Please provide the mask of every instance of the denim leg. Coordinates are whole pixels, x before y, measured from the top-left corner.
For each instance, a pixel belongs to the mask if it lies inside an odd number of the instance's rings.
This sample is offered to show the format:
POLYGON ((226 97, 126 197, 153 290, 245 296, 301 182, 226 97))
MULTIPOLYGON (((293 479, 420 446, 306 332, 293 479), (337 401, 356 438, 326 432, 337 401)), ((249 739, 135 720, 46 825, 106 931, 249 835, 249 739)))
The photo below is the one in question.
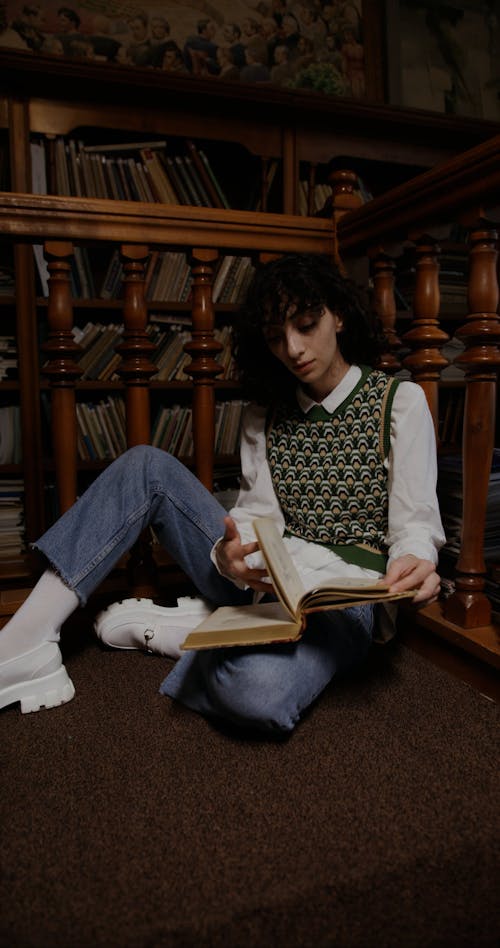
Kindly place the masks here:
POLYGON ((231 583, 220 576, 210 560, 210 552, 214 543, 224 532, 223 518, 226 512, 213 496, 184 465, 164 451, 148 446, 138 446, 127 451, 111 464, 92 484, 72 507, 33 545, 41 551, 66 584, 76 592, 82 605, 125 553, 129 551, 145 527, 151 525, 162 545, 191 579, 202 596, 217 604, 248 602, 249 593, 242 593, 231 583))
POLYGON ((369 605, 310 615, 306 632, 298 643, 241 648, 219 649, 186 653, 176 664, 161 686, 162 693, 179 700, 192 709, 208 716, 223 718, 243 727, 257 728, 271 737, 281 737, 292 731, 302 715, 336 674, 344 673, 365 658, 371 644, 373 627, 373 608, 369 605))

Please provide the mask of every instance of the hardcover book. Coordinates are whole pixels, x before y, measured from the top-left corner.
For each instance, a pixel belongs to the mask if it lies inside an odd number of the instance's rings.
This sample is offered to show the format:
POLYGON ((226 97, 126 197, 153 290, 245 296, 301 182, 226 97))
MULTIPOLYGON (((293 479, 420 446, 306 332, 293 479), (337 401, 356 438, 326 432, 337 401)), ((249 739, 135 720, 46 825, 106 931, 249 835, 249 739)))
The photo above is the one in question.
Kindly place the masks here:
POLYGON ((296 641, 301 637, 306 627, 307 615, 313 612, 347 608, 351 606, 377 602, 382 603, 398 599, 411 598, 415 595, 415 590, 392 594, 382 582, 369 579, 343 577, 306 591, 274 521, 269 518, 258 518, 253 524, 266 567, 279 601, 240 606, 224 606, 217 609, 189 634, 180 648, 187 650, 296 641))

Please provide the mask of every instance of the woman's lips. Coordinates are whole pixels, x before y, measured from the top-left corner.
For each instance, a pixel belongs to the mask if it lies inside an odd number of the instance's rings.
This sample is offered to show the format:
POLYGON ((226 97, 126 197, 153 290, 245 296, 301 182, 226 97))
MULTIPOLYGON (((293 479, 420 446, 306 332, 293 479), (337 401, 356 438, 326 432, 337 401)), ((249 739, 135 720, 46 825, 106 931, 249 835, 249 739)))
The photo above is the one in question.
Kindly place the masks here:
POLYGON ((295 365, 293 371, 298 374, 302 374, 310 369, 313 365, 313 360, 303 363, 295 365))

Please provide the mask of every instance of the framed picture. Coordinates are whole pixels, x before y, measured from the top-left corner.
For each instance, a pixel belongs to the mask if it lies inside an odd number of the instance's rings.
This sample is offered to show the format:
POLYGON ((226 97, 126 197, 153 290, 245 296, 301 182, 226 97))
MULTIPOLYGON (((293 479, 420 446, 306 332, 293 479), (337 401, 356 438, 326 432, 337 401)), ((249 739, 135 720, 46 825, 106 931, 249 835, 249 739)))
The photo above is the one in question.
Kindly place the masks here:
POLYGON ((260 0, 192 0, 182 3, 165 0, 145 0, 144 6, 125 0, 82 0, 65 6, 58 0, 35 2, 8 0, 0 5, 0 46, 84 61, 96 61, 146 69, 157 69, 180 76, 197 76, 212 82, 259 83, 286 89, 308 89, 324 94, 362 100, 383 101, 385 68, 382 55, 383 23, 381 0, 260 0))
POLYGON ((500 119, 500 0, 386 0, 388 100, 391 104, 495 121, 500 119))

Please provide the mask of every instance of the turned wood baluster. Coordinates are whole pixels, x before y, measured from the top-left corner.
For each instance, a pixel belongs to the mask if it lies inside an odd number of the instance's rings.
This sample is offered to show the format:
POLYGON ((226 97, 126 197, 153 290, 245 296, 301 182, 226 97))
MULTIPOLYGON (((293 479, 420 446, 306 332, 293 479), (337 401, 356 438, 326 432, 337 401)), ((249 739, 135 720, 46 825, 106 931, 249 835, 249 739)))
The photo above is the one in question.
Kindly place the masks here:
POLYGON ((452 596, 445 602, 444 613, 447 619, 464 628, 475 628, 488 624, 491 618, 491 605, 484 592, 485 566, 483 544, 489 479, 494 443, 497 373, 500 366, 500 321, 498 315, 499 289, 497 273, 498 232, 483 221, 472 230, 470 236, 470 258, 468 292, 468 316, 466 322, 457 332, 467 348, 455 360, 466 372, 466 391, 464 413, 463 459, 463 504, 461 550, 457 564, 456 589, 452 596))
POLYGON ((116 348, 123 358, 118 371, 125 384, 126 408, 126 429, 127 443, 129 447, 150 442, 150 400, 149 381, 157 370, 150 357, 155 348, 147 334, 147 307, 144 288, 145 267, 149 252, 148 247, 141 245, 122 245, 121 252, 124 274, 124 291, 123 314, 124 329, 123 340, 116 348))
POLYGON ((356 190, 358 182, 357 176, 355 172, 348 170, 335 170, 329 176, 329 182, 332 188, 332 218, 334 242, 334 262, 339 268, 341 272, 345 274, 345 268, 340 255, 339 249, 337 228, 338 222, 344 214, 361 206, 363 202, 358 191, 356 190))
POLYGON ((450 338, 439 326, 440 301, 439 284, 439 257, 440 249, 435 240, 427 235, 421 235, 416 241, 416 269, 412 328, 402 338, 412 352, 403 359, 403 365, 411 371, 413 379, 423 388, 434 422, 437 438, 439 385, 440 372, 448 363, 439 348, 450 338))
POLYGON ((374 311, 380 322, 386 342, 386 348, 382 354, 378 364, 380 369, 392 375, 401 368, 401 363, 394 353, 400 348, 401 344, 395 329, 396 315, 396 305, 394 289, 394 278, 395 264, 391 257, 381 249, 376 249, 370 255, 373 261, 371 266, 373 287, 371 295, 371 303, 374 311))
POLYGON ((224 370, 214 357, 223 348, 214 338, 215 313, 212 298, 212 289, 214 273, 214 265, 218 257, 217 251, 205 249, 193 249, 191 256, 191 264, 193 280, 192 291, 192 339, 183 346, 193 359, 186 368, 186 373, 192 377, 194 387, 192 404, 193 416, 193 431, 195 470, 199 479, 210 491, 213 487, 213 479, 215 436, 215 395, 214 386, 216 377, 224 370))
POLYGON ((81 351, 72 334, 73 320, 73 310, 71 292, 71 259, 73 255, 73 245, 69 242, 47 241, 44 247, 49 273, 48 322, 49 332, 47 342, 41 347, 48 354, 48 362, 41 371, 49 378, 51 393, 51 412, 52 440, 55 465, 57 490, 60 512, 64 512, 75 502, 77 495, 77 429, 75 395, 75 384, 82 372, 76 362, 81 351))
MULTIPOLYGON (((151 376, 156 372, 156 367, 149 358, 154 348, 147 334, 147 308, 144 285, 145 268, 149 252, 148 247, 143 245, 122 245, 120 249, 124 275, 123 321, 124 325, 123 340, 116 348, 123 358, 117 371, 125 383, 126 415, 126 435, 128 447, 150 443, 150 397, 149 384, 151 376)), ((159 590, 158 572, 153 556, 149 531, 145 530, 130 552, 127 566, 130 588, 136 597, 157 598, 159 590)))

